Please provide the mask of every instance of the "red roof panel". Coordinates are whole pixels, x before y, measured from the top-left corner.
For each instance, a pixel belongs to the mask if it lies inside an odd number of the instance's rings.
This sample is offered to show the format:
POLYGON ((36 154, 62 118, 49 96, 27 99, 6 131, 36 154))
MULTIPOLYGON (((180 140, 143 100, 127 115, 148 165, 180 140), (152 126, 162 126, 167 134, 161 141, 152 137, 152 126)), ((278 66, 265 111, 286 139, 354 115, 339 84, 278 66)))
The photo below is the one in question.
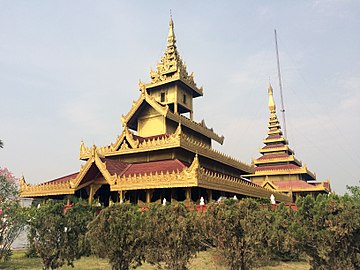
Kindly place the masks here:
POLYGON ((167 160, 150 162, 140 163, 131 164, 123 173, 122 175, 126 176, 135 175, 141 174, 142 175, 146 173, 148 174, 157 172, 158 173, 164 172, 164 173, 178 170, 181 171, 187 167, 184 163, 176 159, 174 160, 167 160))
POLYGON ((264 155, 257 159, 260 160, 274 159, 279 158, 286 158, 290 156, 287 154, 281 153, 283 154, 274 154, 264 155))
POLYGON ((58 178, 45 182, 47 183, 64 183, 70 181, 72 179, 76 178, 79 172, 78 172, 68 175, 58 178))
POLYGON ((261 149, 268 149, 282 147, 286 145, 284 144, 270 144, 265 146, 261 149))
POLYGON ((302 168, 294 164, 285 164, 283 165, 273 165, 263 166, 259 166, 255 168, 255 171, 259 171, 274 170, 289 170, 302 168))
POLYGON ((282 138, 282 136, 278 134, 273 134, 269 135, 266 139, 267 140, 271 139, 275 139, 282 138))
POLYGON ((110 174, 112 175, 116 174, 120 175, 130 164, 119 160, 115 160, 107 158, 101 158, 102 162, 104 162, 106 163, 106 167, 110 174))
POLYGON ((276 181, 272 182, 279 188, 277 189, 312 189, 316 186, 311 184, 310 184, 305 181, 299 180, 289 180, 287 181, 276 181))

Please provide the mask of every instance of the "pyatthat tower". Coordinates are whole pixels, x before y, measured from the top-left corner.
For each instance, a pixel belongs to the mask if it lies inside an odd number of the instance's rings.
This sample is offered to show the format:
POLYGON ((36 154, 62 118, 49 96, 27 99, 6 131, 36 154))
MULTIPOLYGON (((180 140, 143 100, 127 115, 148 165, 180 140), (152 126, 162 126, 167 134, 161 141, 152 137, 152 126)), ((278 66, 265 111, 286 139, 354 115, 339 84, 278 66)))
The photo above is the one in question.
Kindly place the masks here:
POLYGON ((212 141, 222 144, 225 137, 216 134, 212 129, 207 127, 204 121, 198 123, 193 120, 193 99, 203 95, 203 89, 195 85, 193 73, 189 74, 186 66, 179 55, 176 45, 173 20, 170 18, 170 26, 165 53, 155 70, 150 71, 151 82, 147 83, 139 82, 140 94, 138 100, 134 101, 129 112, 121 118, 123 126, 123 130, 114 143, 101 147, 86 147, 82 141, 80 148, 80 159, 85 162, 78 172, 38 185, 33 186, 26 183, 23 177, 21 181, 21 197, 36 197, 62 199, 69 194, 87 200, 91 203, 96 200, 106 206, 113 202, 151 203, 161 201, 165 198, 168 202, 174 201, 199 202, 202 197, 206 201, 216 200, 222 196, 239 198, 244 197, 269 198, 273 194, 276 200, 282 202, 291 202, 291 197, 265 188, 241 178, 243 174, 253 173, 253 167, 212 149, 212 141))
POLYGON ((312 172, 296 158, 293 150, 289 147, 288 142, 283 136, 279 122, 276 113, 276 106, 274 101, 273 90, 271 84, 268 89, 269 100, 268 105, 270 112, 268 127, 268 135, 263 142, 266 145, 260 149, 261 158, 260 157, 252 162, 255 166, 255 172, 252 174, 242 176, 251 179, 251 181, 269 189, 291 195, 294 201, 299 196, 305 196, 309 194, 329 193, 331 191, 329 181, 321 182, 316 182, 316 175, 312 172))

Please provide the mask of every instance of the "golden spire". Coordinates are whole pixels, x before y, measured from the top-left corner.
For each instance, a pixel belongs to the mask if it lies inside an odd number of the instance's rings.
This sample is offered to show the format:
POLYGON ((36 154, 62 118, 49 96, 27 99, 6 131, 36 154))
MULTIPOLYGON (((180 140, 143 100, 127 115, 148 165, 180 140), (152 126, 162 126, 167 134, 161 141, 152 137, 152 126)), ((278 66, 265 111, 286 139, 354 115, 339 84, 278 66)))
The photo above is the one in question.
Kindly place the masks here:
POLYGON ((167 40, 167 47, 165 51, 164 55, 161 60, 157 65, 156 70, 150 70, 151 83, 145 84, 145 89, 148 90, 153 87, 180 80, 193 90, 193 97, 203 96, 203 91, 202 87, 199 89, 194 81, 194 77, 193 73, 189 74, 187 70, 186 66, 182 60, 178 51, 176 47, 176 40, 174 32, 174 24, 173 19, 170 13, 169 30, 167 40))
POLYGON ((273 135, 275 134, 282 135, 281 127, 280 126, 276 113, 276 107, 273 94, 273 89, 270 83, 269 82, 268 92, 269 98, 268 105, 270 112, 269 122, 268 126, 269 128, 268 135, 273 135))
POLYGON ((272 84, 269 84, 268 93, 269 97, 269 101, 268 105, 270 112, 271 113, 275 113, 276 111, 276 106, 274 100, 273 93, 273 89, 271 85, 272 84))
POLYGON ((167 47, 175 46, 176 41, 174 31, 174 24, 172 19, 172 15, 170 15, 169 30, 167 41, 168 41, 167 47))

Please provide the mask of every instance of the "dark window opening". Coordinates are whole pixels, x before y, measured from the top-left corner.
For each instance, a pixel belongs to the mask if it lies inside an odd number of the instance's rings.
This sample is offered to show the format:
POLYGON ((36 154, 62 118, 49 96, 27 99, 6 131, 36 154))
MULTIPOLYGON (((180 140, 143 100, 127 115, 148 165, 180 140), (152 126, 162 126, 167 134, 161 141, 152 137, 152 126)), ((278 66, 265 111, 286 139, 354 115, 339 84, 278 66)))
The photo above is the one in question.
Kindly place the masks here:
POLYGON ((165 102, 165 94, 163 91, 160 96, 160 100, 161 102, 165 102))
POLYGON ((183 103, 186 104, 186 95, 184 93, 183 98, 183 103))

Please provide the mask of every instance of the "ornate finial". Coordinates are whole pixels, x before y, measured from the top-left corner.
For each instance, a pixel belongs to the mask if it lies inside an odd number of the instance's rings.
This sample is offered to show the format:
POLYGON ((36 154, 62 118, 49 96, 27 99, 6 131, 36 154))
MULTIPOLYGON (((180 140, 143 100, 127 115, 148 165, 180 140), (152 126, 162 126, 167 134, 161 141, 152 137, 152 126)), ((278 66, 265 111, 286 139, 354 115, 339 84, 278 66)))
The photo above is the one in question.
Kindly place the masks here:
POLYGON ((181 136, 182 130, 181 126, 181 122, 180 120, 177 128, 175 131, 175 135, 179 137, 181 136))
POLYGON ((276 112, 276 108, 273 95, 273 89, 271 85, 272 84, 269 84, 268 93, 269 97, 269 101, 268 106, 271 113, 275 113, 276 112))
POLYGON ((197 174, 200 168, 200 165, 197 150, 196 153, 192 162, 189 168, 190 173, 191 172, 195 172, 195 174, 197 174))
POLYGON ((124 128, 127 124, 125 118, 125 116, 123 115, 121 115, 120 119, 122 123, 122 125, 124 128))
POLYGON ((92 157, 94 157, 96 152, 97 152, 96 149, 97 149, 95 144, 93 144, 91 151, 92 157))
POLYGON ((24 175, 21 176, 23 177, 21 177, 19 182, 20 188, 21 190, 26 184, 26 183, 24 175))
POLYGON ((197 150, 196 152, 193 160, 193 164, 194 162, 198 163, 199 161, 198 154, 197 150))
POLYGON ((139 81, 139 89, 141 93, 145 94, 146 90, 146 87, 144 83, 140 80, 139 81))
POLYGON ((171 12, 170 10, 170 15, 169 30, 168 37, 167 42, 168 40, 168 45, 167 45, 168 47, 175 46, 176 41, 174 31, 174 25, 171 13, 171 12))

